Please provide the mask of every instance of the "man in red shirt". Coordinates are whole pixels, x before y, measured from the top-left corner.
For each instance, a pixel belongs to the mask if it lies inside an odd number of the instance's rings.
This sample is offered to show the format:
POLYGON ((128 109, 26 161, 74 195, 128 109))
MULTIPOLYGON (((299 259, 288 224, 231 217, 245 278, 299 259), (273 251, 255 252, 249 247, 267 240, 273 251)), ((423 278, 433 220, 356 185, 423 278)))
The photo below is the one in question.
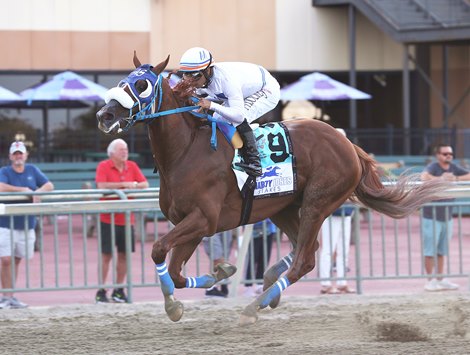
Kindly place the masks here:
MULTIPOLYGON (((142 189, 150 187, 148 182, 136 163, 128 160, 128 148, 127 144, 124 140, 119 138, 112 141, 107 148, 109 159, 99 163, 96 172, 96 184, 98 189, 142 189)), ((112 228, 115 228, 115 244, 117 248, 116 278, 116 282, 120 284, 124 283, 127 267, 126 261, 125 222, 125 213, 114 213, 114 225, 111 224, 111 214, 100 214, 101 228, 102 266, 102 278, 101 282, 105 285, 112 256, 112 228)), ((123 303, 127 302, 127 298, 122 287, 113 290, 111 297, 116 302, 123 303)), ((99 289, 96 295, 96 303, 105 303, 109 302, 105 289, 99 289)), ((132 251, 135 252, 135 243, 133 227, 131 226, 132 251)), ((131 213, 131 224, 134 225, 135 217, 131 213)))

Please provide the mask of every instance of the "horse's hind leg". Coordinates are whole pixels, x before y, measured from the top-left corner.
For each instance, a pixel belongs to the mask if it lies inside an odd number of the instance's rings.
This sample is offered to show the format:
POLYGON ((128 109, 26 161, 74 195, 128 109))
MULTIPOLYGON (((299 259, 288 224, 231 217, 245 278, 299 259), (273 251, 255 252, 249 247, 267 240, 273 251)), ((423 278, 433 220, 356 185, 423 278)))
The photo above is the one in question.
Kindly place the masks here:
POLYGON ((244 309, 240 318, 240 324, 243 325, 254 323, 257 319, 257 311, 266 307, 280 296, 281 292, 294 283, 313 269, 315 265, 315 253, 319 246, 317 239, 318 233, 325 216, 333 212, 335 204, 327 195, 333 192, 326 188, 320 192, 314 191, 303 195, 305 196, 302 204, 297 244, 295 248, 294 258, 291 266, 287 271, 286 275, 282 277, 266 290, 244 309))
MULTIPOLYGON (((287 235, 294 248, 295 249, 299 224, 299 206, 291 205, 270 218, 281 231, 287 235)), ((263 290, 266 290, 274 284, 285 271, 289 268, 292 263, 294 252, 293 250, 292 252, 285 256, 267 270, 264 274, 263 290)), ((273 309, 277 307, 280 301, 280 293, 279 296, 272 300, 269 305, 273 309)))

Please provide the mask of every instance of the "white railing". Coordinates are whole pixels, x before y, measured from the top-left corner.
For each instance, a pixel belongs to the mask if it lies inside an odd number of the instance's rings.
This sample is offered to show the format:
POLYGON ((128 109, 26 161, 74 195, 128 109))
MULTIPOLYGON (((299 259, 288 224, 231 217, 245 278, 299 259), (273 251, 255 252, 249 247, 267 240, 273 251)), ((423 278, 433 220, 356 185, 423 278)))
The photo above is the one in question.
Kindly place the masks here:
MULTIPOLYGON (((159 286, 149 255, 154 241, 172 227, 168 223, 162 222, 162 216, 158 203, 159 189, 154 189, 140 190, 69 190, 40 193, 0 193, 0 215, 10 216, 19 215, 38 215, 38 238, 39 244, 36 256, 31 260, 24 260, 25 270, 18 272, 18 281, 10 291, 16 292, 97 289, 103 287, 126 287, 131 301, 133 288, 140 287, 159 286), (124 285, 117 284, 114 273, 111 282, 103 284, 96 272, 101 264, 99 218, 99 213, 125 213, 130 226, 130 213, 137 213, 136 226, 141 232, 137 239, 136 256, 128 252, 128 278, 124 285), (41 195, 42 202, 37 204, 23 202, 31 199, 31 195, 41 195), (91 224, 95 224, 97 238, 90 238, 87 234, 91 224), (153 224, 149 234, 147 223, 153 224), (99 200, 103 198, 114 198, 114 200, 99 200)), ((406 219, 397 221, 370 211, 360 211, 367 221, 356 219, 353 225, 353 245, 350 252, 350 272, 346 278, 356 283, 357 290, 362 294, 364 283, 375 280, 412 279, 424 278, 419 230, 420 214, 415 214, 406 219)), ((469 230, 470 223, 461 211, 470 208, 470 201, 457 201, 449 204, 457 207, 455 237, 447 266, 446 277, 468 277, 468 267, 465 263, 470 247, 470 238, 464 237, 464 231, 469 230)), ((232 255, 239 270, 232 282, 231 294, 237 294, 236 286, 252 280, 245 280, 243 267, 250 238, 249 229, 243 240, 232 255)), ((211 267, 208 257, 197 248, 195 255, 187 264, 184 271, 192 276, 206 274, 211 267)), ((270 264, 290 252, 290 244, 278 233, 270 264)), ((453 197, 470 198, 470 183, 458 183, 448 191, 453 197)), ((316 270, 300 280, 304 282, 316 282, 320 280, 316 270)), ((355 214, 359 215, 359 206, 355 214)), ((9 291, 1 288, 0 292, 9 291)), ((335 280, 334 274, 329 278, 335 280)), ((113 264, 116 257, 113 253, 113 264)))

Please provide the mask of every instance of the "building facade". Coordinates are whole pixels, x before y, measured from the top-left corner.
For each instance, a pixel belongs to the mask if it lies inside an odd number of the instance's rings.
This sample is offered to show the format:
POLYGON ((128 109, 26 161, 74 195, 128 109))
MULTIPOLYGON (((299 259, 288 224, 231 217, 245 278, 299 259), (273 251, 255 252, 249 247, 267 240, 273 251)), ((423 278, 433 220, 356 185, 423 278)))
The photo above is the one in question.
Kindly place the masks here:
MULTIPOLYGON (((357 123, 351 124, 349 102, 323 102, 314 104, 329 113, 333 125, 353 129, 414 129, 453 127, 461 129, 470 128, 470 101, 468 93, 470 78, 470 46, 468 41, 412 43, 401 43, 385 32, 359 10, 355 11, 354 26, 351 27, 350 7, 359 1, 332 1, 334 6, 315 6, 316 1, 308 0, 113 0, 18 0, 14 1, 0 0, 0 85, 17 92, 62 70, 73 70, 109 87, 115 84, 119 78, 132 69, 132 56, 135 49, 142 62, 156 63, 170 55, 169 69, 177 69, 179 57, 188 47, 201 46, 210 49, 216 61, 247 61, 261 64, 273 72, 283 86, 298 79, 302 75, 315 71, 323 72, 347 84, 350 79, 350 69, 354 66, 357 88, 371 94, 373 99, 357 102, 357 123), (404 120, 403 77, 404 65, 410 68, 410 119, 404 120), (354 63, 351 58, 351 32, 354 28, 354 63)), ((69 124, 65 113, 50 113, 53 122, 51 128, 69 124)), ((19 115, 34 116, 33 112, 25 114, 23 109, 19 115)), ((41 125, 33 118, 36 127, 41 130, 41 125)))

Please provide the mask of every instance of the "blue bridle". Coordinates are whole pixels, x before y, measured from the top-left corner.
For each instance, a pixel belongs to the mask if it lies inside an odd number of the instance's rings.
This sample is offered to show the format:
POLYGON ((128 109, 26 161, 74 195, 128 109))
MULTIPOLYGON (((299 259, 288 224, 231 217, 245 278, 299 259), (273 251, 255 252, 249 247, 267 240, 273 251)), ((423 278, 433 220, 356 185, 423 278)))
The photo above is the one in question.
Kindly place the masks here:
MULTIPOLYGON (((217 147, 216 126, 218 122, 223 122, 216 119, 211 115, 193 111, 201 108, 198 105, 182 107, 164 111, 160 111, 163 95, 162 83, 163 79, 162 74, 157 75, 151 70, 152 66, 145 64, 137 68, 125 78, 119 82, 118 87, 113 88, 108 91, 106 99, 106 104, 113 98, 123 106, 129 109, 129 117, 125 119, 126 125, 121 131, 126 131, 132 127, 135 123, 143 121, 147 124, 152 123, 156 118, 173 114, 188 112, 199 118, 204 118, 211 122, 212 131, 211 138, 211 146, 215 151, 217 147), (140 80, 146 80, 148 85, 144 92, 139 93, 136 87, 136 83, 140 80), (129 108, 123 103, 131 99, 134 103, 129 108), (131 114, 136 106, 140 109, 136 114, 131 114), (125 91, 125 87, 129 87, 132 97, 125 91)), ((194 103, 198 102, 198 98, 192 97, 194 103)))

